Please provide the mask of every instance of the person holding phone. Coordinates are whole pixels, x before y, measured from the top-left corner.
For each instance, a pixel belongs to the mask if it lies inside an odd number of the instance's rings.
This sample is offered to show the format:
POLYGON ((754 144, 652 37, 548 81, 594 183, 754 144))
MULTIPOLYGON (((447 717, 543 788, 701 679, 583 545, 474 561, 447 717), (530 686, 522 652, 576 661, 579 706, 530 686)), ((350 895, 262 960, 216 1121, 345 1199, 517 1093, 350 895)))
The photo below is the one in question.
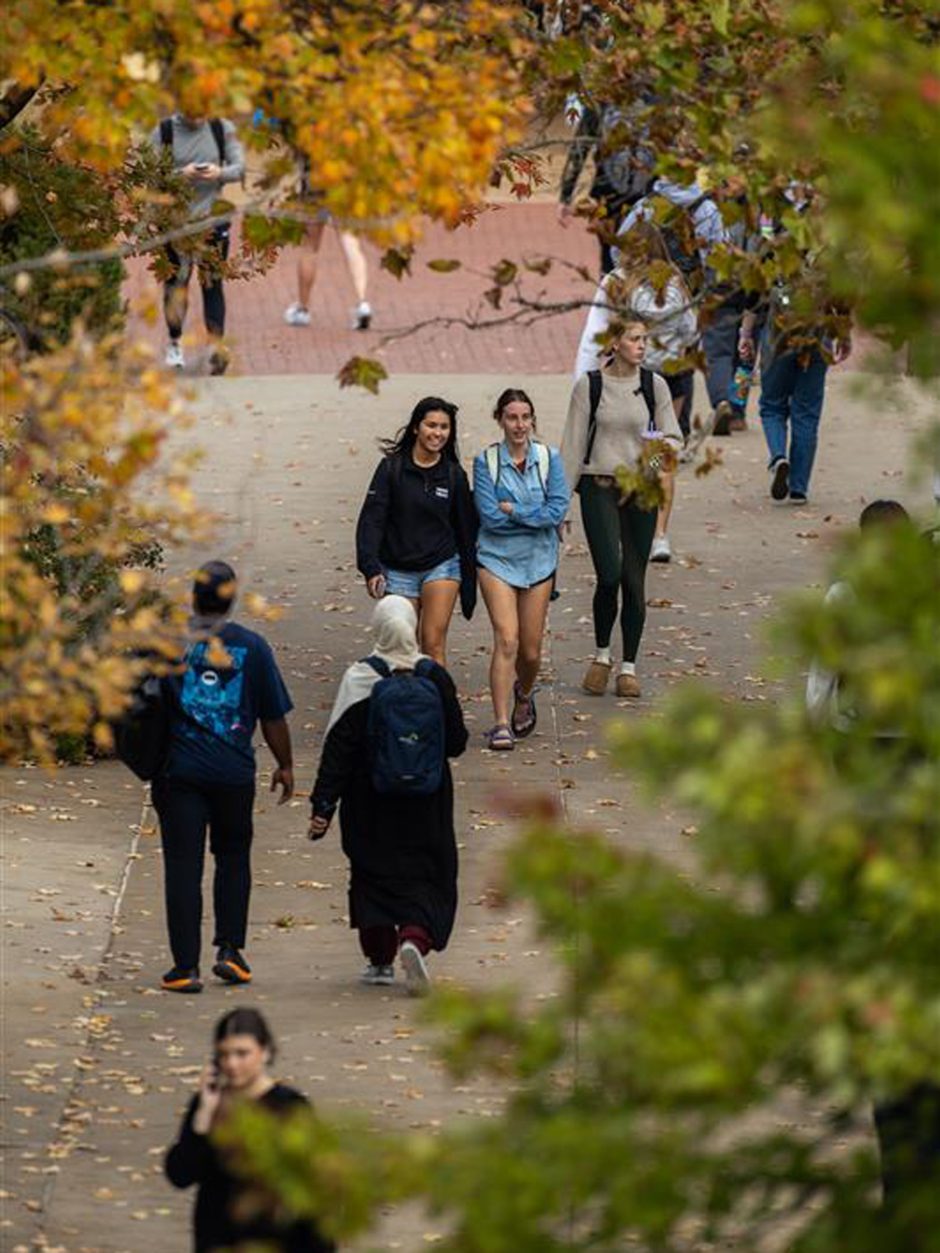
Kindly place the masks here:
POLYGON ((215 1026, 212 1057, 203 1069, 198 1090, 188 1105, 177 1139, 165 1156, 165 1174, 174 1188, 198 1187, 193 1219, 194 1253, 231 1248, 249 1242, 264 1242, 264 1248, 281 1253, 332 1253, 336 1245, 323 1237, 311 1219, 296 1220, 283 1213, 281 1206, 265 1205, 263 1192, 230 1166, 229 1155, 215 1144, 212 1133, 239 1103, 256 1102, 275 1115, 288 1114, 309 1104, 300 1092, 273 1079, 269 1070, 275 1054, 275 1042, 263 1014, 252 1008, 238 1008, 224 1015, 215 1026), (251 1207, 244 1205, 250 1193, 251 1207))
POLYGON ((464 616, 471 618, 476 602, 476 544, 478 521, 466 473, 460 464, 457 441, 457 405, 436 397, 425 397, 416 404, 406 426, 392 439, 381 442, 385 454, 374 474, 359 516, 356 536, 357 566, 364 577, 369 595, 377 599, 388 593, 409 598, 418 613, 421 650, 443 666, 446 662, 446 637, 458 594, 464 616))
MULTIPOLYGON (((224 343, 226 313, 223 274, 229 250, 231 222, 218 221, 203 233, 175 240, 164 248, 167 272, 164 288, 164 309, 169 337, 165 360, 168 367, 180 369, 186 364, 181 340, 188 307, 188 289, 194 268, 198 271, 202 295, 205 327, 211 346, 209 365, 211 374, 223 374, 230 359, 224 343)), ((189 189, 187 210, 190 221, 211 217, 226 184, 243 180, 245 173, 245 155, 234 125, 229 119, 194 116, 179 112, 160 121, 148 139, 152 148, 167 154, 174 171, 186 181, 189 189)))

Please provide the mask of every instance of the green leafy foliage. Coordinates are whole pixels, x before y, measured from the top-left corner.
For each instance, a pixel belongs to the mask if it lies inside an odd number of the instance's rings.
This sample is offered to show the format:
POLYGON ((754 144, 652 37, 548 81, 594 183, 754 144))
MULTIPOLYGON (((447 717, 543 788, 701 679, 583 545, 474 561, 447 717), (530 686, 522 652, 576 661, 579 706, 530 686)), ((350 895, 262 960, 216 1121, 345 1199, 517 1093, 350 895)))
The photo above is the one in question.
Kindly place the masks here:
MULTIPOLYGON (((668 5, 604 3, 601 23, 588 21, 559 40, 539 47, 528 63, 531 89, 545 116, 557 116, 570 92, 592 105, 614 104, 624 112, 623 135, 628 141, 638 137, 656 155, 656 172, 686 185, 696 178, 719 198, 727 224, 737 218, 754 233, 762 216, 786 229, 758 253, 737 243, 715 251, 710 260, 718 277, 765 295, 780 277, 803 292, 812 335, 835 337, 844 331, 834 299, 852 308, 857 321, 896 347, 907 343, 909 367, 922 377, 940 373, 937 321, 940 316, 940 233, 936 231, 937 189, 940 184, 940 31, 935 4, 858 0, 738 0, 732 5, 681 0, 668 5), (810 195, 798 212, 786 197, 796 184, 810 195)), ((594 230, 609 235, 611 225, 595 214, 594 230)), ((584 11, 584 5, 565 6, 570 17, 584 11)), ((703 312, 721 298, 720 294, 703 302, 703 312)))
MULTIPOLYGON (((37 131, 28 129, 8 137, 0 149, 0 185, 4 190, 4 209, 0 224, 0 264, 61 251, 89 250, 110 244, 119 228, 119 218, 113 203, 113 189, 94 172, 62 159, 37 131)), ((119 326, 122 317, 121 288, 123 268, 119 261, 111 260, 75 271, 41 270, 3 293, 3 305, 27 329, 33 349, 63 343, 69 338, 73 321, 80 317, 91 333, 100 335, 119 326)))
MULTIPOLYGON (((847 545, 838 564, 846 595, 796 601, 776 628, 788 651, 792 695, 779 701, 739 706, 695 684, 679 689, 656 718, 619 723, 612 737, 618 762, 651 793, 694 815, 699 868, 692 878, 649 855, 623 852, 598 835, 563 830, 541 817, 519 838, 507 858, 505 890, 528 904, 560 967, 557 996, 536 1005, 510 989, 441 992, 431 1008, 453 1076, 484 1075, 507 1086, 502 1116, 444 1130, 434 1142, 397 1140, 381 1185, 372 1146, 346 1160, 331 1203, 344 1213, 355 1200, 366 1223, 362 1188, 376 1188, 371 1204, 418 1195, 445 1221, 444 1249, 464 1253, 607 1249, 687 1250, 727 1243, 754 1250, 769 1242, 806 1253, 869 1253, 940 1248, 940 1195, 933 1180, 909 1190, 893 1212, 881 1213, 869 1107, 940 1074, 940 998, 936 978, 940 916, 940 547, 910 526, 899 524, 847 545), (811 657, 840 675, 840 725, 808 716, 799 673, 811 657)), ((321 1129, 308 1134, 291 1183, 304 1205, 322 1192, 321 1129)), ((248 1159, 273 1182, 283 1168, 283 1153, 258 1125, 248 1139, 248 1159)))

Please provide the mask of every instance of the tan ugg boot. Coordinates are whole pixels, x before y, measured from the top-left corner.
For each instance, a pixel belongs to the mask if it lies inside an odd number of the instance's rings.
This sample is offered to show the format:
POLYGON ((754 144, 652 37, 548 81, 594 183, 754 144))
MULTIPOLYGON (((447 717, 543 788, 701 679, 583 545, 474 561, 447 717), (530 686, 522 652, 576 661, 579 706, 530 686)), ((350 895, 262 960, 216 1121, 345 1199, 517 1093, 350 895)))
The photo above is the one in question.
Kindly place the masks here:
POLYGON ((636 676, 631 674, 621 673, 617 676, 616 683, 616 695, 620 698, 637 698, 641 696, 641 690, 636 676))
POLYGON ((588 668, 582 683, 582 688, 586 693, 599 696, 604 694, 607 688, 611 671, 611 663, 604 663, 593 660, 588 668))

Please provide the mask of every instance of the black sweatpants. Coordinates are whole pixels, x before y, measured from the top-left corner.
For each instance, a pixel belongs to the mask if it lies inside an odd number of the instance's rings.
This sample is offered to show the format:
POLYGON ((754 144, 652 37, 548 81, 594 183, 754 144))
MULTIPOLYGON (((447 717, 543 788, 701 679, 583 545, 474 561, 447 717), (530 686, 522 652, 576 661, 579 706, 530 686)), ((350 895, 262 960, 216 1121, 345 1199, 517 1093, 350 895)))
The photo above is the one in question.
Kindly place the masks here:
POLYGON ((656 511, 641 509, 630 498, 621 505, 619 488, 598 483, 594 476, 582 476, 579 483, 582 520, 597 580, 593 601, 595 641, 598 648, 608 648, 618 609, 618 592, 621 599, 621 626, 624 661, 635 662, 644 627, 646 614, 645 577, 656 524, 656 511))
MULTIPOLYGON (((223 285, 220 269, 229 254, 230 227, 223 224, 213 229, 207 240, 207 256, 196 264, 202 293, 205 328, 210 335, 222 337, 225 330, 226 308, 223 285)), ((165 251, 172 270, 164 286, 164 312, 169 333, 172 339, 178 339, 182 333, 186 307, 186 293, 194 267, 193 256, 185 251, 180 251, 168 244, 165 251)))
POLYGON ((216 946, 226 942, 240 949, 245 943, 251 882, 250 851, 253 831, 252 818, 255 785, 208 785, 163 777, 152 782, 151 797, 160 822, 164 861, 165 899, 170 945, 175 965, 182 969, 195 969, 199 967, 202 913, 202 883, 207 829, 215 866, 213 889, 216 946))

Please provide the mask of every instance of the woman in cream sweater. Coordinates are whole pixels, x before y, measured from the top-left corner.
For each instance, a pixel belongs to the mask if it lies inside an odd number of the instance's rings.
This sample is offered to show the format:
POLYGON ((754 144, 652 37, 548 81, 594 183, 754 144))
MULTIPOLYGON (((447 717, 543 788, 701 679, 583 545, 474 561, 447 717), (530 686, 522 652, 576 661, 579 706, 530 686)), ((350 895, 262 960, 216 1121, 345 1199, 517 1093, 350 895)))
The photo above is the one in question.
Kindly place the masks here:
POLYGON ((619 604, 623 655, 615 691, 620 698, 640 696, 635 664, 645 622, 645 576, 656 525, 656 509, 641 508, 632 495, 623 499, 614 477, 618 466, 634 466, 640 459, 644 439, 652 433, 681 443, 681 435, 667 383, 660 375, 652 374, 653 414, 643 394, 640 371, 646 353, 647 329, 642 321, 628 319, 618 340, 611 345, 600 377, 602 384, 593 434, 591 428, 590 374, 583 374, 574 384, 561 446, 565 477, 580 495, 582 520, 596 576, 593 611, 596 652, 583 681, 584 691, 599 696, 607 689, 612 666, 610 644, 619 604))

